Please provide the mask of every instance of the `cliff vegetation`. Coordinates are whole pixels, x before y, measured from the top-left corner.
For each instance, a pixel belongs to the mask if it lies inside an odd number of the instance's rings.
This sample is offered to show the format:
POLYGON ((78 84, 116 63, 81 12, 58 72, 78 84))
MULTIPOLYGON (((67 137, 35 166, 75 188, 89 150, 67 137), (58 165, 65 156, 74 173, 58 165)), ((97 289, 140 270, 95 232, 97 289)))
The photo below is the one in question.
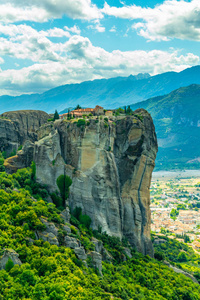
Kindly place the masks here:
POLYGON ((121 241, 117 238, 111 237, 99 230, 93 231, 80 220, 81 210, 73 212, 72 222, 77 226, 65 222, 62 216, 62 212, 56 208, 54 204, 46 202, 49 195, 45 188, 37 183, 34 178, 34 165, 32 168, 22 169, 11 175, 4 172, 0 172, 0 249, 1 253, 0 290, 0 299, 8 300, 31 299, 53 300, 76 299, 136 299, 166 299, 170 300, 181 299, 189 299, 193 300, 200 299, 200 287, 182 274, 177 274, 161 262, 141 254, 134 250, 126 240, 121 241), (97 267, 96 269, 89 258, 85 263, 78 258, 73 249, 65 246, 63 239, 67 236, 71 238, 76 237, 84 246, 86 253, 92 250, 95 245, 91 242, 95 239, 103 242, 103 246, 112 258, 111 261, 102 261, 102 275, 97 267), (57 235, 59 243, 53 244, 47 241, 40 233, 47 231, 47 226, 58 229, 57 235), (125 253, 125 249, 129 249, 131 256, 125 253), (70 229, 70 233, 64 230, 65 226, 70 229))

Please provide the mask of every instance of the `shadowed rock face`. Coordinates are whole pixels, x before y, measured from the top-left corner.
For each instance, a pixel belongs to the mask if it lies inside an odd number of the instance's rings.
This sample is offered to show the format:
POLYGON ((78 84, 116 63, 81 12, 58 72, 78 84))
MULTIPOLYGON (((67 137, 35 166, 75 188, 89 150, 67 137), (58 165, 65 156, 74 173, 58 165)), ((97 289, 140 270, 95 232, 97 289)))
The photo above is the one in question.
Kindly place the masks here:
MULTIPOLYGON (((71 177, 73 182, 70 191, 70 196, 67 203, 74 209, 77 206, 82 208, 83 212, 91 217, 93 230, 100 228, 109 234, 121 238, 125 236, 137 250, 145 254, 153 255, 153 250, 150 237, 150 200, 149 189, 157 151, 157 141, 154 126, 150 115, 144 110, 136 110, 134 116, 130 116, 115 120, 107 126, 103 119, 98 122, 91 120, 89 125, 85 127, 77 127, 76 123, 70 123, 63 120, 56 121, 53 128, 49 128, 50 124, 42 126, 42 132, 39 128, 38 136, 42 138, 33 144, 33 159, 36 164, 37 180, 41 183, 47 185, 50 191, 57 189, 56 180, 58 176, 65 173, 71 177)), ((22 150, 21 154, 24 162, 29 160, 25 156, 31 153, 29 148, 29 152, 22 150)), ((9 158, 6 165, 9 169, 9 158)))
POLYGON ((37 140, 37 136, 36 132, 42 124, 46 123, 49 118, 48 114, 42 111, 30 110, 24 110, 20 111, 16 111, 6 112, 0 115, 0 151, 6 151, 9 155, 14 149, 17 150, 20 145, 23 145, 26 140, 35 141, 37 140))

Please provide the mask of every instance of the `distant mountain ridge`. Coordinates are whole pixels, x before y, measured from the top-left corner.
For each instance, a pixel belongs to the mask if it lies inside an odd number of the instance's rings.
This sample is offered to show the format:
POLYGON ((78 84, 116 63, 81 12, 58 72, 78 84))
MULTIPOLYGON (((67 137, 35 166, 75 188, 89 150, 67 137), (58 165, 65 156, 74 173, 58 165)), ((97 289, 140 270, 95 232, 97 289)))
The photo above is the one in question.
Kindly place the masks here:
POLYGON ((102 79, 83 82, 79 84, 69 84, 57 87, 41 94, 22 95, 17 97, 7 96, 0 96, 0 113, 11 110, 28 109, 37 109, 52 113, 56 109, 62 111, 69 107, 74 107, 78 104, 85 107, 94 107, 98 104, 106 108, 114 108, 139 102, 152 97, 170 93, 172 91, 180 87, 187 86, 191 84, 200 84, 200 66, 195 66, 178 73, 174 72, 169 72, 153 76, 148 75, 150 74, 139 74, 135 76, 131 75, 128 77, 119 77, 108 79, 102 79))
POLYGON ((142 102, 131 105, 131 109, 143 108, 147 110, 152 116, 155 126, 158 139, 159 150, 156 161, 157 169, 186 168, 200 168, 200 85, 193 84, 187 87, 180 88, 166 95, 152 98, 142 102))

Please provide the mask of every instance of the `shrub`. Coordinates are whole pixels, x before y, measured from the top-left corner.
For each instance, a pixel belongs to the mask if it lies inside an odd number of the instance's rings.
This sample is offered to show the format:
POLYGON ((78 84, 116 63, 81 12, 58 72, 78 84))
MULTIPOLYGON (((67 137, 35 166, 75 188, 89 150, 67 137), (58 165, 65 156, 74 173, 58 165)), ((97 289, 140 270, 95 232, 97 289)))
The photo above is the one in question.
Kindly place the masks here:
POLYGON ((17 150, 17 152, 23 149, 21 148, 24 146, 20 145, 17 150))
POLYGON ((10 259, 12 258, 8 258, 8 260, 5 266, 5 269, 8 273, 14 266, 14 264, 12 260, 10 259))
POLYGON ((4 151, 2 153, 3 158, 6 159, 7 157, 7 153, 8 152, 4 151))
POLYGON ((185 262, 189 259, 187 259, 187 256, 184 252, 180 252, 177 259, 178 259, 179 262, 185 262))
POLYGON ((90 228, 91 222, 91 218, 87 215, 81 215, 79 219, 80 223, 83 225, 88 229, 90 228))
POLYGON ((86 122, 84 119, 79 119, 77 123, 77 127, 85 126, 86 122))
POLYGON ((4 165, 0 165, 0 172, 4 172, 5 170, 5 166, 4 165))
POLYGON ((75 218, 71 218, 71 220, 75 226, 79 226, 77 225, 82 224, 85 228, 89 229, 91 224, 91 218, 87 215, 82 215, 82 209, 81 207, 77 207, 73 210, 72 215, 75 218), (78 222, 75 221, 77 220, 78 222))
POLYGON ((57 193, 52 193, 51 196, 53 202, 56 206, 58 208, 62 206, 63 204, 63 199, 56 194, 57 193))
POLYGON ((159 260, 160 261, 164 260, 165 258, 164 254, 161 252, 156 251, 154 254, 155 259, 159 260))
POLYGON ((142 123, 144 118, 142 115, 141 115, 135 114, 134 116, 140 120, 142 123))
POLYGON ((82 208, 81 207, 77 207, 73 210, 72 214, 78 221, 82 213, 82 208))
POLYGON ((11 157, 16 155, 16 150, 14 149, 10 154, 9 156, 11 157))

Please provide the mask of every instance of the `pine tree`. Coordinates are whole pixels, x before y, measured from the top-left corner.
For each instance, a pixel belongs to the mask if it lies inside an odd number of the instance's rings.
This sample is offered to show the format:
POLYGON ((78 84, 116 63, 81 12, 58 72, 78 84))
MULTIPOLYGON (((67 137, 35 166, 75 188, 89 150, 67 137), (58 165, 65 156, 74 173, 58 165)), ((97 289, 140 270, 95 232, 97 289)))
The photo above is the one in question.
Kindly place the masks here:
POLYGON ((70 187, 72 183, 72 182, 71 178, 67 175, 60 175, 57 179, 57 181, 56 182, 58 187, 60 191, 61 196, 63 200, 63 205, 65 201, 68 198, 69 194, 70 187))
POLYGON ((54 121, 58 119, 59 119, 59 115, 56 109, 55 111, 54 116, 53 120, 54 118, 54 121))
POLYGON ((75 109, 75 110, 80 109, 81 109, 81 106, 78 104, 75 109))
POLYGON ((130 105, 129 105, 126 111, 126 112, 129 116, 132 112, 132 109, 130 107, 130 105))

